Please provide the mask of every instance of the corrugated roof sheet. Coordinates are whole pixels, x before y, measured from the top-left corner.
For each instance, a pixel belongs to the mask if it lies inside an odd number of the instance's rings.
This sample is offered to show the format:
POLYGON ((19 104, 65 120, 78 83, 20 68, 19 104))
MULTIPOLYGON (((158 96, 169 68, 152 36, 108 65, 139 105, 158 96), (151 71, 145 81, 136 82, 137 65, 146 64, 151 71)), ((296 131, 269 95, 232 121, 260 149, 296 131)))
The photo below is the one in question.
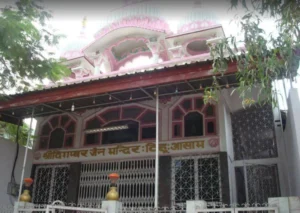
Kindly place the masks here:
POLYGON ((196 56, 188 58, 189 59, 184 59, 169 61, 150 66, 137 69, 130 69, 118 71, 111 72, 106 74, 102 74, 95 76, 85 77, 80 79, 76 79, 71 81, 62 82, 58 82, 54 84, 45 86, 44 88, 41 88, 33 90, 23 93, 18 93, 14 95, 18 95, 23 94, 34 92, 48 90, 63 87, 80 84, 95 81, 114 78, 119 77, 133 75, 148 72, 157 71, 178 66, 184 66, 201 62, 209 61, 212 60, 209 54, 206 55, 196 56))

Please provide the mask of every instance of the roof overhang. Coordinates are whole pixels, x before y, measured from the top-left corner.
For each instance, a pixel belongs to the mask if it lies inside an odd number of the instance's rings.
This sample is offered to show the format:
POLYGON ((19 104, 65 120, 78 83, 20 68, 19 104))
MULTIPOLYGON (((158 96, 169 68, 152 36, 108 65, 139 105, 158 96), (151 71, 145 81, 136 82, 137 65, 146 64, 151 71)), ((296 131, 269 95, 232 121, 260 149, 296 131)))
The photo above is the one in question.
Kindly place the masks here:
MULTIPOLYGON (((10 96, 8 100, 0 102, 0 108, 1 120, 5 115, 6 121, 12 120, 12 122, 24 118, 29 117, 33 108, 35 108, 35 117, 44 116, 60 113, 77 113, 70 110, 73 103, 75 106, 75 111, 80 112, 90 109, 99 107, 103 107, 147 100, 154 99, 153 93, 156 87, 159 87, 160 95, 161 98, 182 94, 199 93, 203 92, 202 88, 209 87, 212 85, 212 76, 215 75, 212 70, 212 61, 205 61, 187 65, 177 66, 169 68, 166 67, 158 70, 147 71, 140 73, 120 76, 112 78, 102 79, 45 90, 29 92, 22 94, 10 96)), ((236 84, 236 79, 235 75, 237 68, 235 62, 230 62, 225 76, 219 76, 219 84, 224 87, 228 84, 232 86, 236 84)))

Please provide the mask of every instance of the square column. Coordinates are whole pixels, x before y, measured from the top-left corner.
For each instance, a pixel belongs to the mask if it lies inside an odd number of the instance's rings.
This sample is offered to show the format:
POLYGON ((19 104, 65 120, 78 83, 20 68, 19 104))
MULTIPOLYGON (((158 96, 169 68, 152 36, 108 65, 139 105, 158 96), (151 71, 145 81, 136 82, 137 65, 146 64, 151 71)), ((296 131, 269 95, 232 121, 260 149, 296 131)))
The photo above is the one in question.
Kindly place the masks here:
MULTIPOLYGON (((14 207, 14 213, 18 213, 19 211, 19 209, 32 209, 34 208, 34 204, 32 203, 27 202, 23 202, 19 201, 20 202, 15 202, 14 207)), ((26 211, 29 213, 34 212, 32 211, 26 211)))
POLYGON ((107 210, 107 213, 120 213, 122 210, 122 202, 118 201, 102 201, 102 207, 100 208, 105 209, 107 210))
POLYGON ((197 210, 201 209, 205 209, 207 208, 207 204, 206 201, 202 200, 198 200, 196 201, 186 201, 186 213, 195 213, 197 210))
POLYGON ((278 207, 280 213, 298 213, 300 210, 300 197, 276 197, 274 198, 268 198, 268 203, 270 207, 278 207))

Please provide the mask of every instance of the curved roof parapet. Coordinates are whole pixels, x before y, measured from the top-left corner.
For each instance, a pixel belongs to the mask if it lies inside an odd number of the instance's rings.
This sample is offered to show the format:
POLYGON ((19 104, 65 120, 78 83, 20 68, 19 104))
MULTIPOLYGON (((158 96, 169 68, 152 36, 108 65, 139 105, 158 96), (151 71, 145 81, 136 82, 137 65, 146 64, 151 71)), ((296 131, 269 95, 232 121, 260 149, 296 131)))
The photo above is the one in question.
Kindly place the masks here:
POLYGON ((209 13, 205 11, 201 8, 202 9, 197 9, 195 10, 184 18, 184 20, 179 24, 177 33, 180 34, 187 33, 200 30, 212 28, 218 26, 220 26, 215 15, 211 13, 209 13))
POLYGON ((127 17, 120 20, 108 26, 101 29, 95 36, 96 39, 99 39, 103 37, 107 34, 117 29, 127 27, 133 27, 146 29, 156 31, 163 32, 167 34, 171 34, 168 23, 162 19, 154 17, 144 16, 134 16, 130 17, 127 17))
POLYGON ((94 35, 95 39, 98 39, 104 36, 110 32, 120 28, 129 27, 135 27, 168 33, 172 33, 166 21, 161 18, 161 13, 158 5, 156 6, 154 1, 148 0, 137 0, 133 1, 133 0, 129 1, 127 0, 126 4, 122 7, 111 11, 111 15, 108 16, 106 21, 99 31, 94 35))

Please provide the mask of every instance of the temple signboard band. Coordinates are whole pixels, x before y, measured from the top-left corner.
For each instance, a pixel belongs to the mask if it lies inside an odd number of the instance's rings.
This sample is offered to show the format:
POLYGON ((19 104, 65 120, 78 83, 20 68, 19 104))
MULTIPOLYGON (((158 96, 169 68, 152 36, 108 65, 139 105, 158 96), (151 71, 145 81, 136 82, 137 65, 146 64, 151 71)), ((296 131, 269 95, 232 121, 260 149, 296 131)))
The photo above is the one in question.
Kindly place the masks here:
MULTIPOLYGON (((124 145, 106 146, 84 149, 55 150, 39 151, 34 154, 34 163, 50 162, 69 161, 80 161, 91 160, 100 158, 102 159, 123 158, 130 157, 128 158, 143 156, 147 156, 151 157, 156 150, 155 143, 141 143, 137 144, 124 145)), ((161 155, 166 155, 179 154, 193 152, 201 153, 209 151, 210 152, 216 152, 220 151, 219 146, 219 140, 216 136, 212 138, 207 138, 193 141, 173 142, 167 142, 159 144, 159 151, 161 155)))

